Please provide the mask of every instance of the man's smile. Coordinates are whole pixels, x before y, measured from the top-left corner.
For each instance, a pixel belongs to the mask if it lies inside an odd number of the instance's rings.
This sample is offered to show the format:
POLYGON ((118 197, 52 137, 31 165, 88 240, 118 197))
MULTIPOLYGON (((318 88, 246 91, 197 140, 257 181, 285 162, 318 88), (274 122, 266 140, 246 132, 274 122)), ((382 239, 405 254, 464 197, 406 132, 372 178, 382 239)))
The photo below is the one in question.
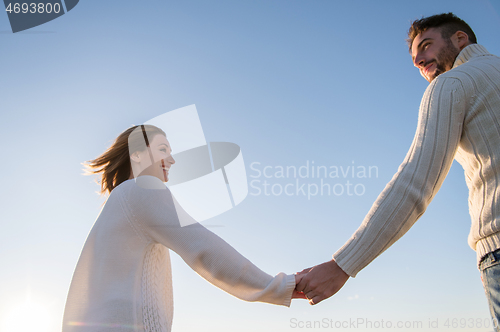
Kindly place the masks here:
POLYGON ((436 61, 431 61, 430 63, 425 66, 423 70, 426 75, 428 74, 433 64, 434 66, 435 62, 436 61))

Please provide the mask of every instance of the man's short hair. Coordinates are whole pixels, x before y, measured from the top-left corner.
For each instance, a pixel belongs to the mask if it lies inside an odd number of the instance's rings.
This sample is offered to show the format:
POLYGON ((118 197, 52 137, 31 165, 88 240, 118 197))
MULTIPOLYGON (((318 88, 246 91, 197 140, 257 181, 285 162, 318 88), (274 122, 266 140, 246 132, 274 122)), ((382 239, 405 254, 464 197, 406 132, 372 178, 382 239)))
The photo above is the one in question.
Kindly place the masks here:
POLYGON ((430 28, 440 28, 441 36, 445 40, 450 38, 456 31, 462 31, 467 34, 470 42, 474 44, 478 42, 473 31, 467 23, 450 12, 448 13, 439 14, 423 18, 413 21, 409 29, 407 42, 409 47, 410 53, 413 41, 418 35, 430 28))

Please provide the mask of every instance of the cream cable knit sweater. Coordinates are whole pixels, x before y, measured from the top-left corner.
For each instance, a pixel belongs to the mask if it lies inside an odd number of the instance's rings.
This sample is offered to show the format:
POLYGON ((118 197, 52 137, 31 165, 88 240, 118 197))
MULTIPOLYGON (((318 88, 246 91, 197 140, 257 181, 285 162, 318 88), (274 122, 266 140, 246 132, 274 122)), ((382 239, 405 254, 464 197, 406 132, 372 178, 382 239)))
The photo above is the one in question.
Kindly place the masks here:
POLYGON ((423 213, 443 182, 455 158, 464 167, 466 183, 469 189, 469 208, 472 221, 472 225, 468 240, 469 244, 477 253, 478 263, 485 254, 500 248, 500 58, 490 54, 482 45, 472 44, 463 49, 456 59, 452 70, 438 76, 427 88, 421 102, 417 130, 409 152, 393 178, 379 196, 359 228, 347 243, 332 256, 336 262, 346 273, 353 277, 379 255, 405 234, 423 213))
POLYGON ((180 255, 187 264, 203 277, 216 286, 241 299, 248 301, 259 301, 286 306, 290 305, 292 292, 295 287, 295 276, 281 273, 274 277, 264 273, 220 238, 198 223, 180 228, 176 211, 183 213, 163 183, 152 176, 143 176, 140 183, 133 180, 125 181, 111 192, 86 241, 72 279, 63 320, 63 332, 117 331, 166 332, 171 330, 173 312, 172 281, 168 247, 180 255))

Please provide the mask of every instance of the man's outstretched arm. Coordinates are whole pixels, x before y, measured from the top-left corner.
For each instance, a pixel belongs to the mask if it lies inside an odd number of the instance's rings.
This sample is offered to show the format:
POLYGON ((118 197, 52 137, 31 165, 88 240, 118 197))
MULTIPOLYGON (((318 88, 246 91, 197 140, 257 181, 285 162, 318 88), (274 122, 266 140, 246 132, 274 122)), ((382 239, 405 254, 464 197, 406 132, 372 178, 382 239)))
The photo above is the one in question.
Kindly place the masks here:
POLYGON ((299 283, 297 290, 302 290, 309 299, 315 304, 335 294, 345 283, 350 276, 355 277, 357 273, 404 235, 424 212, 432 199, 439 189, 451 166, 461 138, 466 104, 465 92, 460 82, 454 78, 437 77, 428 87, 421 102, 417 130, 412 145, 398 171, 380 195, 356 232, 333 256, 334 260, 313 267, 299 283))

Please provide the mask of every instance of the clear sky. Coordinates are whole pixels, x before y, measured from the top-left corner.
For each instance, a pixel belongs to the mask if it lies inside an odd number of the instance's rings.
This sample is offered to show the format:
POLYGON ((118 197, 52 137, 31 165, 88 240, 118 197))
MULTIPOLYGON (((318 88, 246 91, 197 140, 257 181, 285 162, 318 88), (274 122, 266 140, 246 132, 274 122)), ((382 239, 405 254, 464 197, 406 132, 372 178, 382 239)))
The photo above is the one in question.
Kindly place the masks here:
MULTIPOLYGON (((83 176, 81 163, 99 155, 122 130, 171 110, 195 103, 208 141, 229 141, 241 146, 250 186, 248 197, 235 208, 206 222, 214 231, 267 273, 292 272, 326 261, 350 237, 405 157, 416 128, 419 103, 427 83, 413 66, 404 40, 411 20, 438 13, 453 12, 470 24, 482 45, 499 56, 500 4, 497 0, 409 1, 128 1, 81 1, 71 12, 41 26, 12 35, 6 13, 0 15, 0 91, 2 156, 1 169, 0 296, 0 331, 29 331, 48 332, 59 331, 69 284, 84 241, 103 204, 92 177, 83 176), (292 195, 277 194, 287 183, 321 184, 321 178, 283 178, 258 176, 265 166, 270 173, 286 166, 298 168, 312 163, 316 166, 363 169, 373 165, 371 177, 351 173, 337 178, 322 179, 338 189, 335 193, 308 197, 299 192, 292 195), (276 191, 264 194, 264 179, 276 191)), ((179 257, 172 253, 175 309, 173 331, 239 331, 354 330, 353 326, 335 329, 335 324, 358 322, 357 331, 383 330, 386 322, 407 324, 399 331, 484 331, 489 314, 473 250, 466 244, 470 225, 467 202, 467 191, 461 166, 455 163, 428 211, 405 236, 349 282, 337 295, 315 306, 295 300, 290 308, 241 301, 215 288, 187 267, 179 257), (307 329, 307 322, 322 321, 321 328, 307 329)))

